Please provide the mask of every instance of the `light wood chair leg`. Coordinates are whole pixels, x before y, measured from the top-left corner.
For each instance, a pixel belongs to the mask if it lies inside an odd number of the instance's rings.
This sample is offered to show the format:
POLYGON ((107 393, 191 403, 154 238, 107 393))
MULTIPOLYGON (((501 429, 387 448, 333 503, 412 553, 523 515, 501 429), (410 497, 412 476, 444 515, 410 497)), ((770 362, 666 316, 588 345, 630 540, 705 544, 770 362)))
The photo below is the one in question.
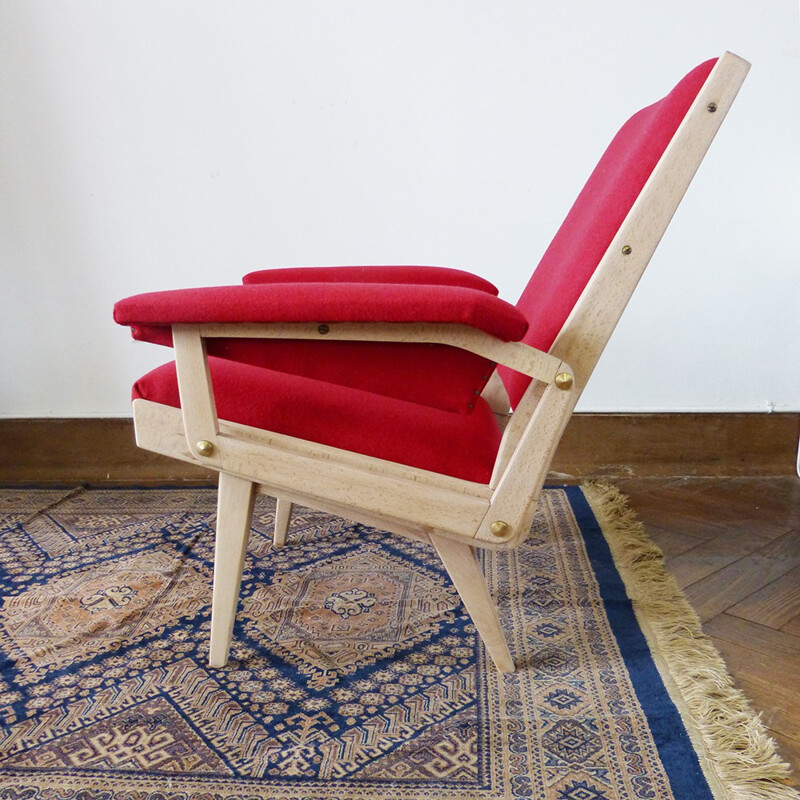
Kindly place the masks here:
POLYGON ((238 602, 245 556, 249 538, 255 494, 253 482, 225 473, 220 473, 219 484, 212 608, 210 651, 209 663, 211 667, 222 668, 227 663, 238 602))
POLYGON ((515 668, 505 637, 500 626, 497 608, 490 594, 474 548, 467 544, 432 535, 430 538, 455 586, 488 652, 500 672, 507 673, 514 672, 515 668))
POLYGON ((275 547, 280 547, 285 544, 291 515, 293 507, 292 503, 284 498, 277 497, 276 504, 275 520, 273 542, 275 547))

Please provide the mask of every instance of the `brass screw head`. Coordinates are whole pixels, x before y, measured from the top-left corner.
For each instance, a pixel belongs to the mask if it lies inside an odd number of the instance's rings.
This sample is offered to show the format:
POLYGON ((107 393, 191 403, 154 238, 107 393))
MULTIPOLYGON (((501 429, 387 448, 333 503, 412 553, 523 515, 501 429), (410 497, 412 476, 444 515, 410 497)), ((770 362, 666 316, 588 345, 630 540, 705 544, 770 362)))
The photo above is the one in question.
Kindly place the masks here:
POLYGON ((707 106, 707 111, 711 113, 712 113, 716 112, 718 107, 716 102, 709 102, 707 106))
POLYGON ((630 245, 626 245, 622 247, 621 251, 623 255, 628 255, 632 253, 632 249, 630 245))
POLYGON ((325 324, 320 324, 318 327, 318 331, 321 335, 325 335, 329 333, 330 329, 329 325, 325 324))
POLYGON ((574 380, 573 375, 567 372, 562 372, 557 374, 554 381, 558 389, 567 390, 573 386, 574 380))
POLYGON ((199 440, 196 445, 196 450, 199 455, 206 457, 208 457, 212 455, 215 449, 213 443, 207 440, 199 440))
POLYGON ((513 531, 506 521, 499 520, 494 522, 493 522, 490 529, 493 535, 498 538, 504 540, 509 538, 513 535, 513 531))

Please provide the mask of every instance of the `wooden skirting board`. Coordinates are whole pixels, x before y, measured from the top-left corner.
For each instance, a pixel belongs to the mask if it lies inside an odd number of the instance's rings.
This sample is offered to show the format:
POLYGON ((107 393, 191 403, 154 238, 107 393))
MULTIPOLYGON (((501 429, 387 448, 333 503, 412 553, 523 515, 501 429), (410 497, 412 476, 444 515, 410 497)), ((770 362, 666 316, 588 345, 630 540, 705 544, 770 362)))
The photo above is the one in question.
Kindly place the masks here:
MULTIPOLYGON (((550 481, 598 477, 731 476, 795 475, 800 431, 800 413, 722 413, 600 414, 576 414, 569 423, 551 468, 550 481)), ((131 419, 0 419, 0 483, 20 485, 35 484, 159 484, 208 483, 216 480, 214 473, 136 448, 131 419)))

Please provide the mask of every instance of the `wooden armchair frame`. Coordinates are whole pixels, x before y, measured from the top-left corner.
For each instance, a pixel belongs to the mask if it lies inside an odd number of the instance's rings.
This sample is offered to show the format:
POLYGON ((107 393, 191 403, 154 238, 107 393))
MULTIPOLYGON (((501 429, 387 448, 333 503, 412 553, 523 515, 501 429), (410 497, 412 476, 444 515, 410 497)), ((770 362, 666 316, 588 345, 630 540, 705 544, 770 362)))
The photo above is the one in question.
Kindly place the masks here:
MULTIPOLYGON (((505 673, 515 667, 475 552, 477 548, 514 548, 528 532, 551 460, 572 411, 644 270, 748 72, 749 64, 728 52, 719 59, 614 238, 548 354, 518 342, 506 342, 466 325, 407 323, 314 323, 180 324, 172 327, 181 409, 139 399, 133 403, 137 445, 146 449, 216 470, 220 473, 213 591, 210 665, 222 668, 228 658, 255 495, 258 491, 277 498, 274 544, 284 544, 293 503, 299 503, 395 533, 434 544, 496 666, 505 673), (488 486, 218 419, 204 341, 220 337, 349 340, 439 343, 465 349, 534 378, 508 421, 488 486)), ((509 400, 498 380, 492 380, 484 393, 497 413, 509 413, 509 400)))

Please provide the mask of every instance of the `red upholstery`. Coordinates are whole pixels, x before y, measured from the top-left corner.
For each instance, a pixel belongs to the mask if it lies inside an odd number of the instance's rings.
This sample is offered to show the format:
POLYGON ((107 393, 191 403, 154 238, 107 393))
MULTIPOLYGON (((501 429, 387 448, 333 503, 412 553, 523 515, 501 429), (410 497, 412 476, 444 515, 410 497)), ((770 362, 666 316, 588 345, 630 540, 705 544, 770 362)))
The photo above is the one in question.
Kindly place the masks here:
MULTIPOLYGON (((519 339, 528 325, 522 314, 514 307, 485 290, 453 285, 318 283, 275 283, 151 293, 122 300, 115 308, 115 320, 133 328, 133 338, 171 346, 170 322, 246 321, 312 322, 359 321, 459 322, 477 327, 504 339, 519 339)), ((383 343, 222 339, 209 342, 210 354, 449 410, 469 412, 495 366, 480 356, 445 346, 383 343)), ((439 278, 468 275, 456 271, 434 270, 439 278)), ((471 282, 493 288, 480 278, 471 282)))
MULTIPOLYGON (((517 304, 529 321, 529 328, 522 341, 545 352, 549 350, 585 287, 716 62, 714 58, 702 64, 689 73, 665 98, 637 113, 621 129, 605 152, 544 255, 517 304)), ((530 382, 530 378, 514 371, 501 368, 501 373, 513 405, 518 403, 530 382)))
POLYGON ((132 326, 155 326, 179 323, 240 322, 406 322, 459 323, 477 328, 506 341, 521 339, 527 328, 527 320, 515 307, 484 291, 458 286, 406 284, 308 283, 272 283, 185 289, 147 293, 121 300, 115 305, 114 318, 120 324, 132 326))
POLYGON ((481 393, 494 368, 494 364, 478 355, 452 347, 423 344, 410 344, 289 340, 257 340, 227 339, 208 342, 209 354, 238 361, 409 401, 460 413, 471 413, 477 396, 481 393))
MULTIPOLYGON (((220 418, 476 482, 488 483, 501 436, 496 420, 485 401, 478 397, 473 414, 458 414, 293 375, 210 357, 209 361, 217 406, 220 418)), ((180 408, 175 365, 170 363, 151 371, 134 384, 133 396, 180 408)))
POLYGON ((380 266, 299 267, 263 270, 250 273, 244 276, 243 284, 264 283, 333 282, 358 283, 409 284, 432 285, 451 285, 474 289, 497 295, 498 289, 487 280, 468 272, 449 268, 421 266, 389 266, 380 266))
MULTIPOLYGON (((135 338, 171 345, 170 324, 216 322, 422 322, 467 324, 504 340, 520 340, 543 351, 548 351, 716 62, 712 59, 693 70, 662 100, 634 115, 615 136, 557 233, 515 307, 498 299, 493 285, 467 273, 439 268, 406 266, 387 267, 298 268, 250 273, 243 285, 146 294, 120 301, 115 308, 116 321, 132 327, 135 338)), ((493 366, 483 358, 442 346, 312 341, 247 341, 232 339, 208 343, 219 416, 234 421, 474 481, 488 482, 500 438, 499 428, 480 393, 493 366)), ((134 396, 180 406, 173 364, 147 374, 135 385, 134 396)), ((512 370, 500 369, 513 405, 518 403, 531 379, 512 370)))

